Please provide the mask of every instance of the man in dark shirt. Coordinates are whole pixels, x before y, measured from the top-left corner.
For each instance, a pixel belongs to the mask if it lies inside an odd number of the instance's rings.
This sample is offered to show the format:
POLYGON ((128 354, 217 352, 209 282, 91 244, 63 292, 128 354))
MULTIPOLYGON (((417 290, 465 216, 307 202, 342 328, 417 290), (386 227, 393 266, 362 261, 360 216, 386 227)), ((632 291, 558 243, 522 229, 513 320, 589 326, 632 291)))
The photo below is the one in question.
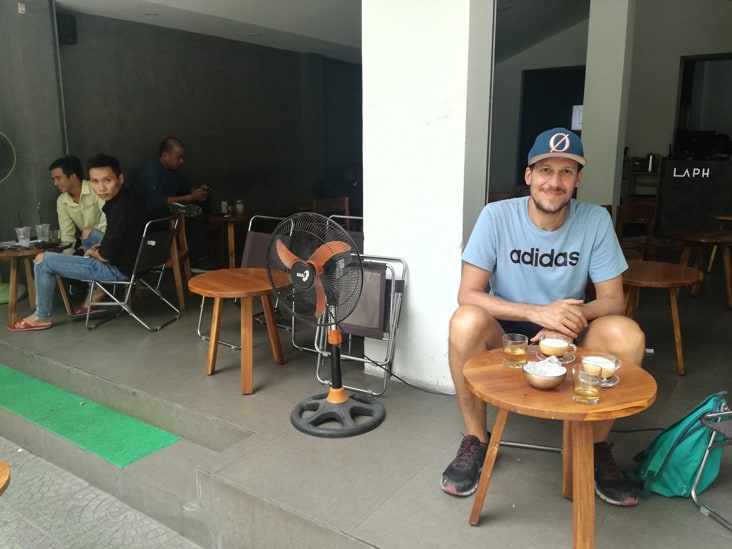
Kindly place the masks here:
POLYGON ((35 257, 36 309, 34 313, 16 322, 9 330, 14 331, 42 330, 50 328, 56 275, 79 280, 129 280, 137 254, 142 233, 150 215, 142 197, 135 192, 123 186, 124 179, 118 159, 104 154, 96 154, 89 162, 88 173, 93 191, 105 202, 103 210, 107 218, 106 232, 98 234, 96 244, 94 234, 89 237, 91 244, 82 256, 50 252, 42 252, 35 257))

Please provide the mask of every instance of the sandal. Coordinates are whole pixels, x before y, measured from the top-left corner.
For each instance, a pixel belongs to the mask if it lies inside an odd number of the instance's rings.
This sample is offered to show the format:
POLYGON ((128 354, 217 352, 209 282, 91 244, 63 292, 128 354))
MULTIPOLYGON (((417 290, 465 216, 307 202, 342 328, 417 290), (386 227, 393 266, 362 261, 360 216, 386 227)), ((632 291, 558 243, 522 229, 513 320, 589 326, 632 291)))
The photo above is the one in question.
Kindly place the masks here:
POLYGON ((17 321, 14 325, 8 326, 8 330, 16 332, 19 331, 32 331, 45 330, 50 328, 54 325, 52 323, 46 324, 36 325, 28 323, 25 319, 22 319, 17 321))
MULTIPOLYGON (((71 316, 71 318, 77 318, 86 317, 88 309, 88 306, 80 306, 75 310, 71 316)), ((91 315, 103 312, 103 309, 99 308, 92 308, 89 312, 90 316, 91 315)))

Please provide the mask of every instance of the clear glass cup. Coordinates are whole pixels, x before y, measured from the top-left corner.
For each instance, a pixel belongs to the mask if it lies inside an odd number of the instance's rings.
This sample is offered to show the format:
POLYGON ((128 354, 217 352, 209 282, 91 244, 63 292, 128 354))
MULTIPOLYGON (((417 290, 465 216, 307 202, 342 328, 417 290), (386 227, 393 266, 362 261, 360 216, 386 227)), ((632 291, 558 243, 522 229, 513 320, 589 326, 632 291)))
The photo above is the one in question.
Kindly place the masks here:
POLYGON ((555 356, 559 358, 563 358, 567 352, 573 352, 576 350, 576 346, 572 342, 570 338, 565 336, 556 336, 549 338, 542 338, 539 342, 539 347, 542 354, 547 357, 550 356, 555 356))
POLYGON ((50 224, 39 224, 35 226, 36 233, 37 237, 37 240, 41 242, 48 242, 50 238, 49 232, 50 230, 50 224))
POLYGON ((597 356, 588 355, 582 357, 581 361, 573 366, 573 399, 578 402, 586 404, 597 404, 600 399, 600 385, 601 381, 602 365, 598 363, 597 356))
POLYGON ((31 226, 25 226, 23 227, 17 227, 15 228, 17 240, 19 245, 23 247, 30 247, 30 236, 31 226))
POLYGON ((506 367, 513 368, 522 368, 527 361, 527 355, 528 337, 521 334, 504 334, 502 342, 503 344, 503 363, 506 367))

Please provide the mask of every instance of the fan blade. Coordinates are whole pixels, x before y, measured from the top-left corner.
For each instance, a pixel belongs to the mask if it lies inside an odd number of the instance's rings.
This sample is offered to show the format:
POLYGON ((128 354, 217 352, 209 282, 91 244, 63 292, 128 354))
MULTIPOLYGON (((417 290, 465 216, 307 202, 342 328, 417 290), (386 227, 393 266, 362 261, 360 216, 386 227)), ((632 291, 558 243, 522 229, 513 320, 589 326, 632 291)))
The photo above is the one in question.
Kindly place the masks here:
POLYGON ((316 270, 316 274, 322 274, 324 264, 335 255, 348 251, 352 248, 348 243, 341 241, 332 241, 321 245, 314 251, 308 260, 309 263, 312 263, 316 270))
POLYGON ((322 282, 319 276, 315 276, 314 284, 316 295, 316 300, 315 315, 318 319, 325 314, 326 306, 326 297, 322 282))
POLYGON ((277 253, 279 258, 285 266, 289 269, 298 261, 300 261, 300 258, 291 252, 285 245, 281 240, 276 240, 276 247, 277 253))

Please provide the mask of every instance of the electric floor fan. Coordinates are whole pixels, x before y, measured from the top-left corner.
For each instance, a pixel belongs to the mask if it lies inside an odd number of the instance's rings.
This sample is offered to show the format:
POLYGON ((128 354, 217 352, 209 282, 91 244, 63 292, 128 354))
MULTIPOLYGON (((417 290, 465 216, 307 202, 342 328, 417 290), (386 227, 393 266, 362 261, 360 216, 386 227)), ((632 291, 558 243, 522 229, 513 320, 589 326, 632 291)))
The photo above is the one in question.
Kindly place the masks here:
POLYGON ((322 215, 313 213, 297 213, 285 219, 275 228, 267 253, 267 272, 279 305, 299 319, 311 325, 329 327, 328 335, 331 363, 331 386, 328 392, 305 399, 296 405, 291 412, 291 421, 294 427, 304 433, 316 436, 333 438, 357 435, 372 430, 383 421, 385 414, 384 407, 370 396, 346 392, 342 385, 340 352, 342 335, 338 326, 355 308, 360 297, 363 281, 362 262, 356 246, 347 232, 336 222, 322 215))

